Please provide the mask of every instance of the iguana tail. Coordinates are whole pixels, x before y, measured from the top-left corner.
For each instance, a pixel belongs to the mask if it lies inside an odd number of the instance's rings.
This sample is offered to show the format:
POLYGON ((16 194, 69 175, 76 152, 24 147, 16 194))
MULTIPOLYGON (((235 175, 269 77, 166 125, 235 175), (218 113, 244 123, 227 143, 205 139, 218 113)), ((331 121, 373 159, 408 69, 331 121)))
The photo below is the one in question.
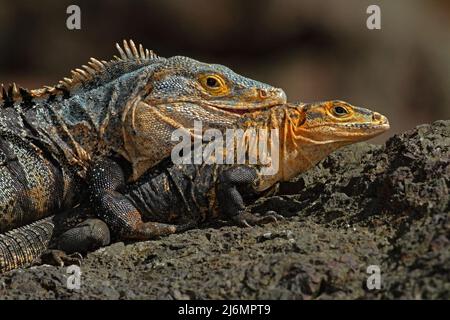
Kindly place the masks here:
POLYGON ((110 234, 107 224, 101 220, 83 215, 84 211, 76 210, 74 211, 68 211, 39 220, 31 224, 11 230, 6 233, 0 235, 0 274, 13 269, 27 266, 39 258, 46 256, 45 253, 51 253, 44 260, 51 259, 45 263, 60 265, 79 263, 81 258, 80 253, 90 252, 95 250, 110 243, 110 234), (52 254, 58 254, 54 257, 52 254))
POLYGON ((55 225, 53 221, 53 217, 48 217, 33 223, 10 231, 4 234, 0 234, 0 273, 2 273, 31 263, 43 253, 47 250, 54 231, 55 225))

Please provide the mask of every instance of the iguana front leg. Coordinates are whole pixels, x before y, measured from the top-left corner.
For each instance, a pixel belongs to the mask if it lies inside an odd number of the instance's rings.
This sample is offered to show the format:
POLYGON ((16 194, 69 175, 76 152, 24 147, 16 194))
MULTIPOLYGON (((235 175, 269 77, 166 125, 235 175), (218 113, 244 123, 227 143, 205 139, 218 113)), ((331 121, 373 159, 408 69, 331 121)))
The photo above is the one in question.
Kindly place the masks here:
POLYGON ((92 203, 98 217, 105 221, 112 233, 113 237, 125 240, 126 239, 145 240, 171 234, 186 229, 186 227, 154 222, 143 222, 140 213, 134 206, 120 191, 125 185, 125 175, 121 166, 115 161, 111 159, 105 159, 94 164, 90 170, 87 180, 92 203))
POLYGON ((254 183, 257 178, 257 171, 254 167, 242 165, 232 167, 222 172, 219 179, 217 196, 223 214, 229 217, 239 225, 250 227, 250 226, 275 222, 279 219, 283 219, 283 217, 274 212, 269 212, 264 215, 249 212, 246 208, 243 198, 237 187, 242 185, 250 187, 254 183))

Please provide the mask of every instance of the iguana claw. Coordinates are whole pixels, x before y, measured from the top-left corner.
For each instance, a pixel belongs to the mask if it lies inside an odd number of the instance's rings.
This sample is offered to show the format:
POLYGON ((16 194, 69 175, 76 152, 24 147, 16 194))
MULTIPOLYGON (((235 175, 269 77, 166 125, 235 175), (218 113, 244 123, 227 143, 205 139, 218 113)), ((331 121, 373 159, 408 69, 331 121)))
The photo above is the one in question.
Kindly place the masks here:
POLYGON ((285 218, 273 211, 269 211, 262 215, 258 213, 252 213, 247 211, 243 211, 236 216, 232 219, 239 225, 243 227, 249 227, 271 223, 278 223, 278 219, 282 220, 285 218))
POLYGON ((66 254, 64 251, 51 249, 42 254, 41 259, 41 263, 46 264, 57 266, 61 266, 59 267, 73 265, 81 266, 81 265, 83 258, 81 254, 77 252, 70 254, 66 254))

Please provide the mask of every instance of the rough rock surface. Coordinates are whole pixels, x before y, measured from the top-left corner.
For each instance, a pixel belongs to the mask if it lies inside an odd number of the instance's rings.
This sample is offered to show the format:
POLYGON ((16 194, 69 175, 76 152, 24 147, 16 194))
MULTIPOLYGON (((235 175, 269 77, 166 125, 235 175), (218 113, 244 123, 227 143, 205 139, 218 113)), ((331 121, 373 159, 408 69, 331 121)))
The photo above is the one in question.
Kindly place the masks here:
POLYGON ((388 140, 384 147, 363 143, 344 148, 330 156, 314 169, 289 183, 281 184, 279 195, 260 199, 252 208, 256 211, 275 210, 287 217, 279 223, 249 229, 232 226, 194 230, 153 241, 129 244, 117 243, 89 254, 82 265, 81 289, 69 290, 66 285, 68 275, 65 267, 40 266, 12 271, 0 276, 0 298, 113 299, 187 299, 232 298, 293 299, 405 298, 450 299, 450 226, 449 222, 450 154, 450 121, 438 121, 430 125, 423 125, 388 140), (379 266, 381 274, 381 289, 368 290, 366 285, 369 275, 366 269, 371 265, 379 266))

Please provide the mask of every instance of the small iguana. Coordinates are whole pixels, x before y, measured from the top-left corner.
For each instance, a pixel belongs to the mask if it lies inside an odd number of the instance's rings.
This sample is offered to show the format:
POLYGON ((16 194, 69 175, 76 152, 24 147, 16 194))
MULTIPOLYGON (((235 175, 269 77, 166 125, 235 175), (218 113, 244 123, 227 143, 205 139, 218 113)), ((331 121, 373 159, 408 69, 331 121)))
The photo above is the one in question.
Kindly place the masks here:
MULTIPOLYGON (((123 47, 117 46, 120 56, 108 62, 91 58, 89 64, 73 71, 71 78, 65 78, 58 85, 30 91, 13 85, 7 87, 1 86, 0 99, 0 233, 27 224, 67 208, 71 208, 86 198, 86 172, 94 162, 119 155, 131 165, 132 173, 129 180, 134 181, 147 170, 168 156, 172 148, 171 135, 174 129, 192 127, 195 120, 201 120, 205 129, 212 128, 223 129, 232 126, 242 114, 285 103, 286 96, 283 90, 240 76, 225 66, 204 63, 182 56, 163 58, 133 43, 124 41, 123 47)), ((131 238, 135 230, 130 230, 131 238)))
MULTIPOLYGON (((309 104, 289 104, 272 108, 268 110, 246 114, 235 124, 235 128, 254 128, 279 129, 279 169, 274 175, 261 175, 264 166, 257 164, 174 164, 170 158, 149 170, 136 182, 125 185, 126 175, 116 163, 105 161, 98 163, 95 170, 102 170, 111 178, 96 180, 93 186, 104 185, 112 198, 117 193, 125 196, 119 201, 111 201, 107 212, 100 212, 101 219, 91 218, 55 237, 53 246, 68 252, 85 252, 109 243, 110 239, 120 240, 124 229, 135 222, 136 216, 142 215, 145 221, 153 224, 152 233, 154 237, 166 235, 216 219, 229 219, 240 225, 245 226, 274 221, 280 216, 275 213, 260 215, 249 212, 243 200, 251 195, 257 196, 269 189, 277 182, 288 180, 309 169, 336 149, 349 144, 369 139, 386 131, 390 127, 387 118, 376 112, 356 107, 339 100, 309 104)), ((29 226, 11 231, 7 236, 0 236, 0 272, 17 267, 33 260, 48 247, 56 225, 67 225, 59 220, 46 219, 29 226)))

